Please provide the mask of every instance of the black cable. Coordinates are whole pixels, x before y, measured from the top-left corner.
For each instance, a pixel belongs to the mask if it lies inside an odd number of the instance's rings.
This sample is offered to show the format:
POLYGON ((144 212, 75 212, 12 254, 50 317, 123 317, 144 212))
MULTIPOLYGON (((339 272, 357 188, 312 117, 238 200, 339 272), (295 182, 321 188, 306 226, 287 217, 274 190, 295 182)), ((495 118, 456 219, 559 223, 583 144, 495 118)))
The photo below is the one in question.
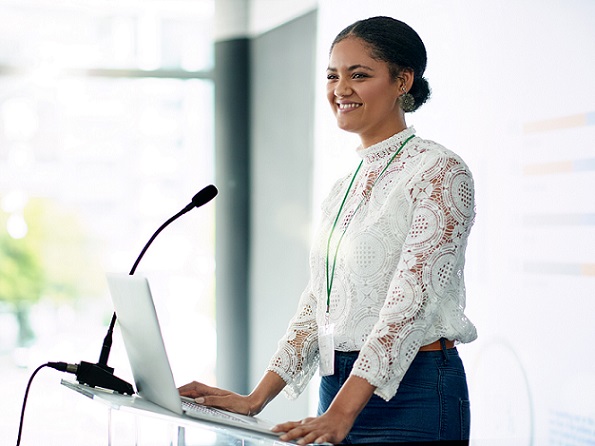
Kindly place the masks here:
POLYGON ((63 372, 75 373, 75 369, 73 365, 62 362, 49 362, 38 367, 32 374, 27 385, 22 407, 17 441, 16 446, 20 445, 22 433, 24 419, 24 415, 29 392, 33 380, 36 375, 42 368, 46 367, 50 367, 63 372))

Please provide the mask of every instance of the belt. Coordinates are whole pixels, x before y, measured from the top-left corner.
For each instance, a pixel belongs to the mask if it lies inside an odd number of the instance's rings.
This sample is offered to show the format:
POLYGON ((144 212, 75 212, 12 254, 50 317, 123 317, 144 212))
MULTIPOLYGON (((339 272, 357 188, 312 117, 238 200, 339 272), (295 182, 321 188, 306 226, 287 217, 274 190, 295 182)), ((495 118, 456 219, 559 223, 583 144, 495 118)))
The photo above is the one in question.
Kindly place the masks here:
MULTIPOLYGON (((418 350, 420 351, 438 351, 442 350, 441 340, 438 340, 430 344, 423 346, 418 350)), ((444 339, 446 349, 451 349, 455 347, 455 342, 450 340, 444 339)))

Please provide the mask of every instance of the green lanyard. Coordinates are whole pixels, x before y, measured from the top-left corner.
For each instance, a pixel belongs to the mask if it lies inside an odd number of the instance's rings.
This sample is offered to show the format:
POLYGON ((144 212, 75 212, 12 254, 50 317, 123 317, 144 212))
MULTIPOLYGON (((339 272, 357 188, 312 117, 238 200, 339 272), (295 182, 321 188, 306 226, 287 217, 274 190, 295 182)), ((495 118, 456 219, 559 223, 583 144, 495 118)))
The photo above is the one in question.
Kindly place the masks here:
MULTIPOLYGON (((326 260, 325 264, 326 268, 326 278, 327 298, 326 313, 329 314, 330 310, 330 298, 334 279, 338 250, 349 225, 366 198, 365 195, 354 211, 351 217, 347 223, 337 243, 334 253, 332 268, 329 275, 329 260, 330 244, 340 216, 356 177, 363 163, 363 159, 362 159, 352 177, 349 185, 340 206, 330 232, 327 243, 326 256, 326 260)), ((375 180, 370 189, 371 190, 378 180, 384 173, 395 158, 400 153, 404 147, 415 135, 411 135, 404 141, 375 180)))

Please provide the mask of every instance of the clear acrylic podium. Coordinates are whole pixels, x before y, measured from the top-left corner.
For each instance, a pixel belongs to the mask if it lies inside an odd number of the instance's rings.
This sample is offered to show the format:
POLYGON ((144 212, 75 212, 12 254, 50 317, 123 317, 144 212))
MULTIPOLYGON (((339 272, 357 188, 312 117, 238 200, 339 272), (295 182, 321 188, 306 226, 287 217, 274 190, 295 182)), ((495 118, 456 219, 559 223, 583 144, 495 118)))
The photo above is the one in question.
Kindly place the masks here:
POLYGON ((106 406, 107 415, 106 446, 129 446, 133 445, 144 446, 163 445, 180 446, 249 445, 259 446, 280 445, 278 446, 291 444, 279 440, 273 435, 260 434, 238 428, 230 427, 191 418, 183 415, 179 415, 162 408, 138 396, 123 395, 97 388, 93 388, 63 379, 60 383, 66 387, 106 406))

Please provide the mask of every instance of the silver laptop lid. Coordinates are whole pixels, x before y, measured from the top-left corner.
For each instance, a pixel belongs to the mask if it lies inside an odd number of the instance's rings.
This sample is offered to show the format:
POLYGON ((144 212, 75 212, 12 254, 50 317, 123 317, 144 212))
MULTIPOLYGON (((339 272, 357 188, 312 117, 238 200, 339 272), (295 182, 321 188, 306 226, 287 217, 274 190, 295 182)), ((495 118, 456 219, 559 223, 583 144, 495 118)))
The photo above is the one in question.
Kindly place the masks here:
POLYGON ((136 275, 117 274, 107 273, 107 279, 108 283, 131 368, 138 393, 144 398, 177 414, 183 413, 179 394, 176 387, 164 344, 148 281, 145 277, 136 275))

